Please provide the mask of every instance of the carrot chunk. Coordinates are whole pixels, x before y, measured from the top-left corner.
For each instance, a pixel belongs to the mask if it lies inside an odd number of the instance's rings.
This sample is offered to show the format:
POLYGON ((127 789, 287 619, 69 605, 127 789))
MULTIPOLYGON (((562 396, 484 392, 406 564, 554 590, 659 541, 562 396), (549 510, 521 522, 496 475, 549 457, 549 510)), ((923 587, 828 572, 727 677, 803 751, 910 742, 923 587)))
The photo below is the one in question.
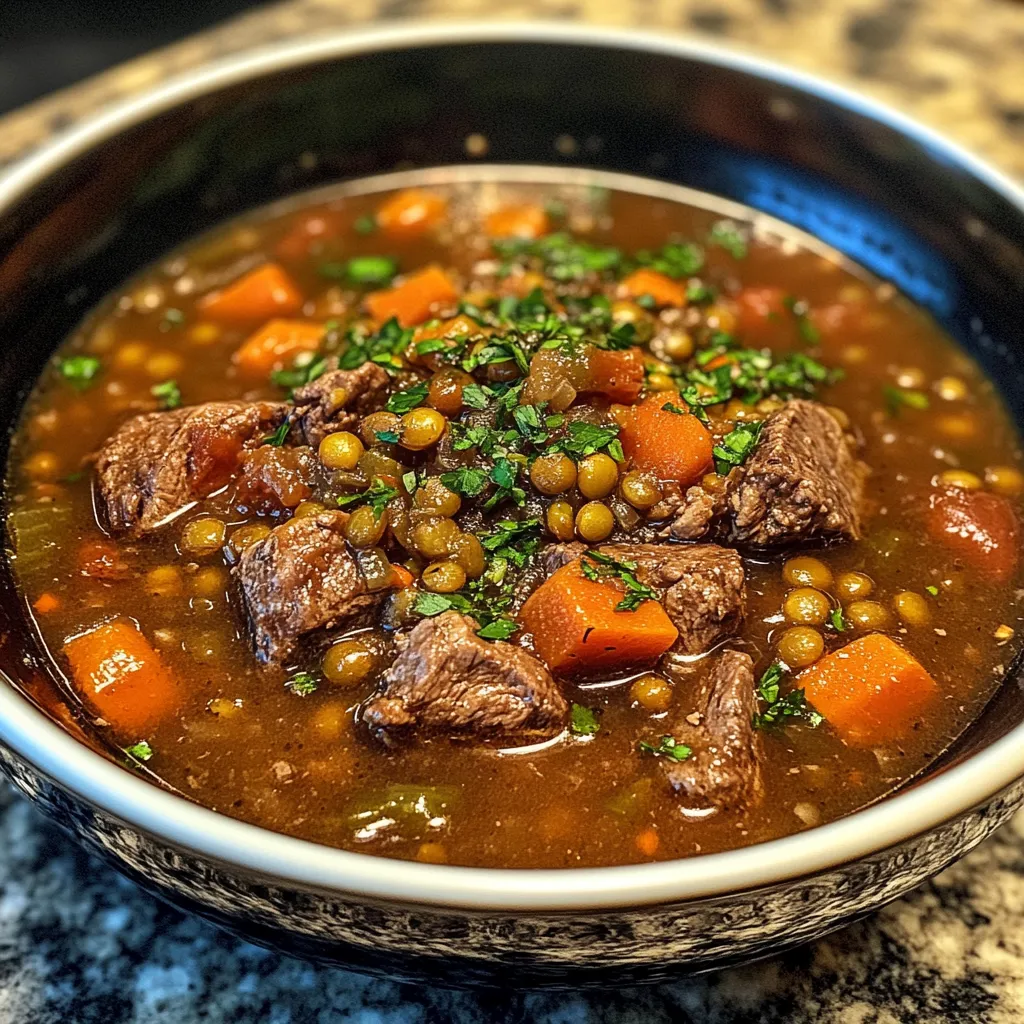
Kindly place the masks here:
POLYGON ((440 266, 432 264, 408 276, 399 284, 393 287, 368 294, 365 299, 366 308, 376 323, 382 324, 393 317, 404 327, 414 326, 428 319, 439 305, 452 303, 457 299, 458 294, 450 278, 440 266))
POLYGON ((549 233, 549 219, 543 207, 530 204, 503 207, 491 213, 486 219, 485 228, 488 235, 493 238, 510 238, 535 239, 549 233))
POLYGON ((48 592, 44 592, 37 599, 32 606, 35 611, 40 614, 48 614, 57 610, 61 605, 60 599, 52 593, 48 592))
POLYGON ((376 220, 378 227, 387 234, 397 237, 409 238, 423 233, 443 219, 447 210, 447 202, 443 197, 418 189, 409 189, 400 192, 385 201, 377 211, 376 220))
POLYGON ((71 638, 64 644, 64 653, 70 664, 74 685, 84 700, 117 729, 126 732, 136 732, 150 726, 174 711, 179 701, 176 682, 146 638, 131 622, 119 619, 104 623, 87 632, 71 638))
POLYGON ((659 601, 645 600, 633 611, 616 611, 616 605, 623 599, 623 590, 612 580, 592 580, 583 575, 578 559, 558 570, 535 591, 522 607, 521 621, 533 635, 535 649, 553 671, 583 673, 641 666, 653 663, 675 642, 678 632, 659 601))
POLYGON ((823 715, 846 743, 852 746, 870 746, 898 739, 908 734, 916 721, 938 694, 937 684, 920 663, 889 637, 876 633, 861 637, 823 658, 800 675, 798 680, 811 704, 823 715))
POLYGON ((413 342, 417 343, 421 341, 448 338, 453 338, 461 336, 471 337, 479 335, 488 335, 493 333, 493 328, 481 325, 465 314, 460 314, 449 319, 423 325, 417 328, 413 336, 413 342))
POLYGON ((689 412, 676 392, 657 392, 647 397, 623 419, 621 437, 624 451, 633 461, 636 467, 653 473, 665 480, 674 480, 685 486, 695 482, 708 471, 712 464, 713 441, 709 432, 697 418, 689 412), (673 407, 681 412, 665 409, 666 405, 673 407))
POLYGON ((251 271, 226 287, 205 296, 198 305, 205 315, 216 320, 234 322, 246 322, 267 320, 276 316, 293 316, 300 311, 303 303, 302 295, 287 273, 278 264, 269 262, 251 271))
POLYGON ((650 296, 658 306, 684 306, 686 301, 686 292, 683 285, 669 277, 656 271, 640 268, 629 275, 620 283, 619 290, 625 297, 636 299, 645 296, 650 296))
POLYGON ((591 348, 588 362, 589 382, 586 391, 605 395, 610 401, 630 404, 636 401, 642 389, 644 381, 644 361, 642 351, 636 347, 617 351, 601 349, 595 346, 591 348))
POLYGON ((234 353, 233 360, 242 372, 250 377, 266 378, 272 371, 284 368, 299 352, 316 352, 324 335, 324 328, 322 324, 298 320, 272 319, 250 336, 234 353))

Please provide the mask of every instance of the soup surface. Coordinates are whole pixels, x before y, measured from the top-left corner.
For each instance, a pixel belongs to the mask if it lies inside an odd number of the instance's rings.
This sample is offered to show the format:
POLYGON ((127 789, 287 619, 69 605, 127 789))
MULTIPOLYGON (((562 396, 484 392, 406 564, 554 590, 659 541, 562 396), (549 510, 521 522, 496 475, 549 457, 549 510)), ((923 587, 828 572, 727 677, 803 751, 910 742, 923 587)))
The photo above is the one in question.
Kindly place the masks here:
POLYGON ((137 770, 213 809, 273 829, 352 850, 436 862, 502 867, 603 866, 719 851, 794 833, 870 804, 917 774, 950 744, 993 693, 1017 649, 1019 507, 1024 486, 1019 438, 988 379, 919 311, 857 270, 770 226, 653 195, 566 184, 455 180, 386 191, 338 191, 239 220, 181 250, 108 299, 55 356, 25 407, 6 478, 12 567, 71 711, 88 735, 137 770))

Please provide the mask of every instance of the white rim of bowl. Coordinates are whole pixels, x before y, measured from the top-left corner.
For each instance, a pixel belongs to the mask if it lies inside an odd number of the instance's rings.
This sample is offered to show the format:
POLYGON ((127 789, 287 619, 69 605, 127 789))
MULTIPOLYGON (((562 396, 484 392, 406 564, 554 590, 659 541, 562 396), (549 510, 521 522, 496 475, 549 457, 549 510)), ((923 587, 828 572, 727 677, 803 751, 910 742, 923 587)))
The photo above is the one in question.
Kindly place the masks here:
MULTIPOLYGON (((224 816, 147 782, 92 751, 54 723, 9 683, 0 687, 0 741, 66 789, 125 823, 186 850, 289 884, 369 898, 480 911, 587 911, 668 903, 748 890, 815 874, 898 845, 982 804, 1024 774, 1024 724, 957 766, 922 784, 836 821, 788 837, 735 850, 672 861, 601 868, 497 869, 424 864, 344 851, 280 834, 224 816)), ((283 42, 222 59, 119 103, 62 134, 0 173, 0 213, 66 162, 133 125, 189 100, 267 74, 380 50, 496 42, 544 43, 655 53, 714 64, 812 94, 896 130, 942 159, 960 166, 1024 213, 1024 192, 1006 176, 932 130, 890 108, 833 83, 750 55, 683 38, 553 23, 410 23, 283 42)))

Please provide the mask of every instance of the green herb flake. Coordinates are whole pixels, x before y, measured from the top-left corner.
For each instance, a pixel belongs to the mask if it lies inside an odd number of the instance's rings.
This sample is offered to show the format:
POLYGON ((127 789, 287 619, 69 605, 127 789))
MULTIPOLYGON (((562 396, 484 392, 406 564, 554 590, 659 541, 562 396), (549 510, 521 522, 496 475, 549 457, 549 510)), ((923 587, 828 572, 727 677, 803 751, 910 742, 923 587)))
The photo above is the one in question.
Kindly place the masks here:
POLYGON ((178 408, 182 403, 182 398, 179 386, 175 380, 170 379, 151 386, 150 392, 153 397, 159 400, 162 409, 167 410, 178 408))
POLYGON ((596 711, 580 704, 571 703, 570 730, 574 735, 583 736, 593 736, 600 730, 600 725, 596 711))
POLYGON ((398 415, 403 415, 422 405, 427 398, 429 387, 426 382, 421 382, 394 393, 387 399, 386 410, 398 415))
POLYGON ((375 217, 370 214, 360 215, 354 222, 353 227, 357 234, 365 236, 373 233, 377 228, 377 223, 375 217))
POLYGON ((313 693, 318 689, 318 683, 315 677, 311 674, 307 672, 298 672, 285 681, 285 687, 298 696, 303 697, 308 696, 313 693))
POLYGON ((389 257, 370 255, 355 257, 343 263, 331 262, 321 264, 318 269, 321 276, 333 280, 349 281, 355 284, 374 286, 389 283, 397 272, 397 263, 389 257))
POLYGON ((820 332, 809 316, 809 308, 807 303, 792 296, 786 296, 783 300, 784 305, 796 320, 798 331, 801 340, 807 344, 817 344, 820 340, 820 332))
POLYGON ((673 278, 689 277, 699 272, 704 264, 704 253, 701 247, 692 243, 670 242, 654 252, 644 250, 636 253, 634 259, 636 263, 673 278))
POLYGON ((614 610, 622 612, 635 612, 646 600, 658 600, 657 592, 637 579, 635 572, 638 567, 637 562, 630 560, 617 560, 608 555, 596 550, 586 550, 581 563, 581 570, 586 577, 595 581, 606 579, 617 579, 625 585, 626 595, 619 601, 614 610))
POLYGON ((883 389, 883 396, 888 414, 892 417, 896 417, 904 407, 920 411, 926 411, 930 405, 929 397, 922 391, 886 385, 883 389))
POLYGON ((740 260, 746 257, 748 250, 748 246, 746 238, 740 227, 730 220, 717 221, 712 227, 708 239, 709 243, 723 249, 735 259, 740 260))
POLYGON ((379 431, 375 431, 375 436, 378 441, 385 444, 394 444, 398 443, 400 439, 400 433, 396 430, 383 430, 379 431))
POLYGON ((938 587, 932 585, 928 585, 924 588, 927 593, 933 597, 937 597, 939 593, 938 587))
POLYGON ((506 640, 519 630, 520 625, 508 617, 499 617, 477 631, 477 635, 484 639, 497 640, 506 640))
POLYGON ((490 402, 490 398, 484 388, 480 384, 473 383, 464 386, 462 392, 462 401, 464 406, 480 411, 486 409, 490 402))
POLYGON ((680 416, 687 415, 688 411, 671 402, 667 402, 662 405, 661 410, 680 416))
POLYGON ((374 477, 369 487, 365 491, 337 498, 337 506, 342 507, 353 507, 363 505, 367 505, 372 509, 375 520, 380 520, 388 503, 398 495, 398 489, 387 484, 378 477, 374 477))
POLYGON ((655 744, 645 741, 639 741, 637 745, 639 751, 657 757, 664 757, 679 762, 684 761, 691 756, 692 750, 689 746, 676 740, 672 735, 667 734, 661 736, 655 744))
POLYGON ((426 617, 433 617, 453 609, 453 603, 449 596, 427 592, 419 592, 412 608, 415 612, 426 617))
POLYGON ((741 421, 727 434, 722 439, 721 444, 715 446, 712 451, 716 472, 725 477, 734 468, 743 464, 755 448, 763 428, 763 421, 741 421))
POLYGON ((760 729, 768 728, 787 719, 801 720, 811 728, 818 727, 825 719, 807 703, 803 689, 793 689, 780 698, 780 684, 785 675, 785 670, 781 662, 774 662, 763 674, 758 685, 758 694, 768 707, 762 712, 754 714, 753 721, 754 727, 760 729))
POLYGON ((291 422, 286 418, 276 429, 273 433, 263 437, 262 444, 274 447, 282 447, 287 439, 291 429, 291 422))
POLYGON ((304 386, 319 378, 327 369, 328 363, 325 357, 309 353, 304 353, 297 357, 291 368, 271 372, 271 382, 277 386, 292 391, 304 386))
POLYGON ((63 359, 59 364, 60 371, 63 378, 79 390, 83 390, 87 388, 100 371, 101 363, 99 359, 92 356, 79 355, 63 359))
POLYGON ((557 440, 549 447, 549 451, 560 451, 577 460, 596 453, 603 449, 608 449, 610 445, 618 440, 619 428, 617 424, 602 426, 583 422, 573 421, 568 424, 567 435, 557 440))
POLYGON ((830 620, 833 627, 836 631, 841 633, 847 631, 848 625, 843 614, 842 608, 837 606, 830 612, 830 620))
POLYGON ((409 470, 402 475, 402 482, 404 487, 408 494, 413 494, 418 485, 418 479, 415 470, 409 470))
POLYGON ((137 761, 146 762, 152 758, 154 752, 149 742, 145 740, 140 740, 124 749, 125 753, 137 761))

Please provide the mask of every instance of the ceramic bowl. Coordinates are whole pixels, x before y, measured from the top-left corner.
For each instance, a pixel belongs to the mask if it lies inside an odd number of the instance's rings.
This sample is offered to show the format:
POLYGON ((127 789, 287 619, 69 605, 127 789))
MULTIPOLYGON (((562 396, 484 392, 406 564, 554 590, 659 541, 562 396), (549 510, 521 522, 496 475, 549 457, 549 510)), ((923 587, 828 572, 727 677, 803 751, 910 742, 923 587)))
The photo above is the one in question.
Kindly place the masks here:
MULTIPOLYGON (((221 219, 303 189, 400 169, 494 164, 589 169, 713 193, 789 223, 866 266, 926 308, 984 364, 1014 410, 1024 409, 1020 318, 1024 303, 1024 195, 1001 175, 922 127, 860 96, 799 73, 688 41, 566 26, 443 24, 325 35, 242 54, 140 94, 60 136, 0 176, 0 421, 9 429, 42 363, 92 304, 142 266, 221 219)), ((836 822, 751 848, 663 863, 581 870, 488 870, 403 862, 330 849, 231 820, 157 787, 82 743, 35 699, 46 689, 47 663, 5 567, 0 596, 0 765, 15 785, 68 832, 147 888, 242 935, 281 950, 396 976, 454 984, 605 985, 654 980, 778 953, 869 913, 944 868, 1008 819, 1024 798, 1024 702, 1015 670, 974 727, 916 783, 882 802, 836 822)))

